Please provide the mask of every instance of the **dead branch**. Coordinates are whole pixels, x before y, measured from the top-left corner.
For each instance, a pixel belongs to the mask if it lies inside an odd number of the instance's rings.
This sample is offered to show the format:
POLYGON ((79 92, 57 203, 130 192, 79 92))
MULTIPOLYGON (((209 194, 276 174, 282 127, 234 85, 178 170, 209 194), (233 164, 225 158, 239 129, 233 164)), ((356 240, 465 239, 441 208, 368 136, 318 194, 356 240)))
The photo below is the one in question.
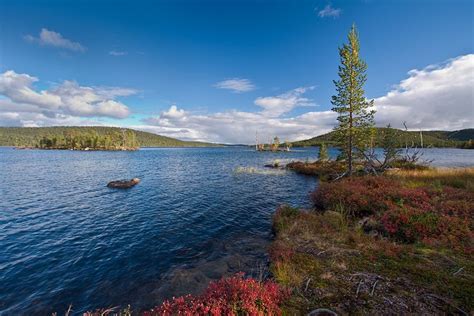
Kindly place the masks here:
POLYGON ((464 267, 461 267, 461 268, 457 270, 457 271, 453 273, 453 276, 455 276, 460 273, 460 272, 464 270, 464 267))
POLYGON ((307 280, 304 292, 306 292, 308 288, 309 284, 311 280, 311 278, 307 278, 309 279, 307 280))
POLYGON ((374 283, 371 291, 370 296, 373 296, 376 286, 379 281, 378 278, 374 283))

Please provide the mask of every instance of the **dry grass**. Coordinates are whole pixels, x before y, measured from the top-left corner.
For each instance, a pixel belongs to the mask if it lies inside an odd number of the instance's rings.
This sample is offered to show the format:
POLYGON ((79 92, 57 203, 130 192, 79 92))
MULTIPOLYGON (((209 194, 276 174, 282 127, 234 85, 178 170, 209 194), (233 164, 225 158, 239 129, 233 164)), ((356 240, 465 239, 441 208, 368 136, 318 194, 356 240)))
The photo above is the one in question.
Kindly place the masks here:
POLYGON ((452 187, 465 189, 474 192, 474 167, 469 168, 430 168, 426 170, 392 170, 387 172, 388 176, 401 180, 409 186, 417 187, 420 186, 438 186, 444 185, 452 187))
POLYGON ((271 254, 272 260, 272 271, 276 280, 292 288, 294 293, 284 308, 287 314, 304 314, 316 308, 329 308, 340 314, 435 314, 468 313, 474 310, 474 262, 472 255, 419 244, 399 244, 387 239, 369 236, 363 232, 356 221, 349 220, 342 213, 329 211, 324 213, 306 212, 283 206, 277 212, 274 219, 276 237, 271 254))

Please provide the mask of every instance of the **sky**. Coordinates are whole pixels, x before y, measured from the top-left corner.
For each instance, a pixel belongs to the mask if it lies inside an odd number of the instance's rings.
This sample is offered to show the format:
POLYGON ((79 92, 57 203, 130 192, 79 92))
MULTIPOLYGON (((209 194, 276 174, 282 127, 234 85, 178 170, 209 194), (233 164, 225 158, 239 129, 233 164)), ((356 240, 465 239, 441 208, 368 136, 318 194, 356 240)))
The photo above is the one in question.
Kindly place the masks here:
POLYGON ((0 126, 100 125, 129 127, 180 139, 228 143, 254 143, 256 131, 261 141, 268 141, 275 136, 291 141, 309 138, 332 130, 337 121, 330 102, 339 63, 338 48, 346 41, 352 23, 357 26, 361 43, 361 57, 368 63, 366 97, 375 100, 377 126, 402 127, 404 121, 411 130, 453 130, 474 127, 474 1, 439 0, 263 1, 183 1, 144 1, 0 0, 0 126))

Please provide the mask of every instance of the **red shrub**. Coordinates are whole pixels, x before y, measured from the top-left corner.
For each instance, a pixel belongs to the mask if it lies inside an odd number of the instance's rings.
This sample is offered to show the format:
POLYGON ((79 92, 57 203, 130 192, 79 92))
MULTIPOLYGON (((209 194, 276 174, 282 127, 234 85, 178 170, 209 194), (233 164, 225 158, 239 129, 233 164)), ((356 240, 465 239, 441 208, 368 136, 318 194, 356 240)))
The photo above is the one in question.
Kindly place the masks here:
POLYGON ((382 224, 382 233, 402 242, 414 242, 419 241, 432 244, 440 244, 467 251, 472 251, 473 234, 472 230, 474 226, 472 214, 474 207, 474 197, 472 193, 466 190, 444 187, 440 190, 435 190, 427 187, 413 188, 406 188, 397 180, 384 177, 357 177, 329 183, 324 183, 311 195, 317 209, 343 210, 347 215, 354 217, 361 217, 368 216, 382 224))
POLYGON ((437 193, 437 207, 438 211, 446 215, 455 216, 467 219, 473 219, 474 203, 474 194, 466 190, 459 189, 448 187, 444 187, 441 193, 437 193))
POLYGON ((436 235, 438 232, 438 228, 439 216, 432 212, 411 207, 394 207, 381 215, 380 220, 387 233, 391 236, 396 238, 401 241, 412 242, 424 237, 436 235))
POLYGON ((391 201, 393 193, 398 191, 400 188, 398 184, 383 177, 374 177, 369 176, 365 177, 357 177, 344 179, 336 182, 322 183, 312 195, 312 199, 317 209, 323 210, 330 209, 336 210, 340 205, 349 215, 359 217, 370 215, 388 209, 387 201, 391 201))
POLYGON ((224 278, 216 282, 211 282, 209 286, 203 295, 196 297, 190 295, 182 297, 176 298, 170 301, 166 301, 160 306, 144 314, 148 316, 157 315, 246 315, 280 315, 281 311, 279 305, 288 294, 276 283, 269 281, 264 283, 251 279, 245 279, 242 274, 237 274, 236 276, 228 278, 224 278))

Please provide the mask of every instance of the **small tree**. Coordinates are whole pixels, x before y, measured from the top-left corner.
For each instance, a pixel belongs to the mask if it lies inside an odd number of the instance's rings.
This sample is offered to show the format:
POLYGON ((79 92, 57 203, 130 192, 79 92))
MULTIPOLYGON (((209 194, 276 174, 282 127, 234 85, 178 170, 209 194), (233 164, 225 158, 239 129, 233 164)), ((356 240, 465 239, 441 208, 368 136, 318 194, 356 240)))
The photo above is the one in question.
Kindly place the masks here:
POLYGON ((391 167, 396 160, 400 158, 400 153, 401 151, 398 147, 397 134, 396 130, 392 128, 390 123, 385 129, 381 130, 382 135, 381 136, 380 145, 383 151, 383 160, 379 159, 374 147, 370 147, 368 151, 363 153, 365 160, 365 168, 367 172, 371 172, 377 174, 380 172, 384 172, 387 168, 391 167))
POLYGON ((332 97, 333 109, 338 115, 339 126, 335 127, 336 138, 341 146, 341 148, 347 158, 347 172, 350 176, 353 171, 354 149, 364 151, 368 145, 370 137, 370 130, 374 125, 374 111, 369 109, 373 106, 373 100, 369 101, 365 98, 363 87, 367 79, 366 72, 367 68, 367 64, 360 59, 359 52, 360 51, 358 34, 354 24, 348 36, 348 43, 339 48, 339 53, 341 62, 338 73, 340 79, 334 82, 336 88, 337 94, 332 97))
POLYGON ((398 146, 398 137, 396 130, 392 128, 389 123, 384 131, 383 129, 382 146, 384 154, 384 164, 388 166, 395 160, 400 156, 401 151, 398 146))
POLYGON ((277 151, 280 145, 280 141, 277 135, 276 137, 275 135, 272 146, 272 151, 277 151))
POLYGON ((323 142, 320 146, 318 156, 318 160, 321 161, 327 161, 329 158, 327 147, 323 142))

